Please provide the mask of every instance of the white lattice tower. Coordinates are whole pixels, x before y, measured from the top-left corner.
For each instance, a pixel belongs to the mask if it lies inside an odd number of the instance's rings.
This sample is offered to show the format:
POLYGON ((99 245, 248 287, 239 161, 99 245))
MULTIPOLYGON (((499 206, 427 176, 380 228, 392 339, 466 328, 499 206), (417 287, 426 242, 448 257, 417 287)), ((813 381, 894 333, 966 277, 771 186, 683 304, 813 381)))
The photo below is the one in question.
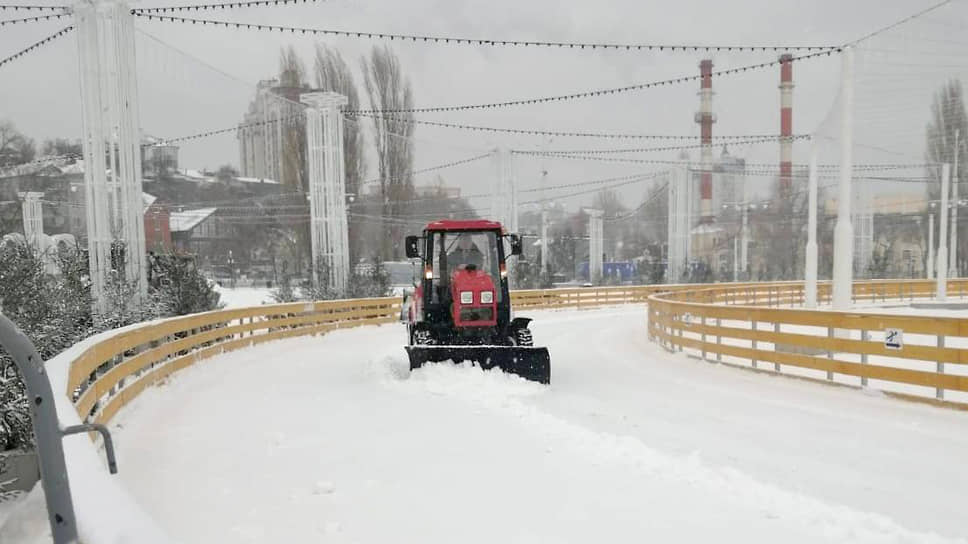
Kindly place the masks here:
POLYGON ((318 278, 317 263, 324 262, 329 272, 328 286, 341 294, 346 291, 350 271, 345 183, 343 139, 343 119, 340 108, 348 103, 347 97, 333 92, 314 92, 300 95, 300 101, 309 106, 306 110, 307 158, 310 204, 311 208, 311 236, 314 284, 318 287, 326 278, 318 278))
POLYGON ((586 209, 589 216, 588 230, 589 242, 589 281, 594 284, 598 283, 602 280, 603 268, 602 254, 603 250, 603 223, 602 219, 603 211, 595 209, 586 209))
POLYGON ((107 310, 105 291, 107 276, 111 270, 111 246, 113 241, 121 242, 126 250, 122 278, 134 286, 131 303, 135 308, 142 303, 147 293, 147 283, 142 194, 142 174, 133 17, 127 4, 122 0, 89 0, 75 3, 73 11, 78 38, 82 115, 89 259, 95 312, 102 313, 107 310))

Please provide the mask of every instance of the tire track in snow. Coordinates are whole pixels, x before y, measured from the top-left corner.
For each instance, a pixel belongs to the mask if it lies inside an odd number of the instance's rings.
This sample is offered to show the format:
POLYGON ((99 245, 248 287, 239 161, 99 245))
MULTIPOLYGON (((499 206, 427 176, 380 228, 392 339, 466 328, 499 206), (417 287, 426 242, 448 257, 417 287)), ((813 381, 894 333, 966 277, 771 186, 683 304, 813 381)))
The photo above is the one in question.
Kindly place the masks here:
POLYGON ((710 467, 695 453, 684 458, 661 453, 635 438, 593 431, 539 410, 528 401, 549 393, 545 387, 494 371, 482 372, 464 365, 435 364, 411 373, 409 380, 391 376, 387 385, 445 397, 474 406, 513 420, 531 429, 552 447, 563 447, 580 454, 593 464, 606 463, 622 466, 644 477, 660 479, 689 486, 701 492, 712 494, 773 519, 789 521, 814 531, 819 529, 828 540, 840 542, 914 542, 930 544, 968 542, 963 539, 950 539, 937 534, 909 530, 884 515, 862 512, 789 491, 774 485, 763 483, 735 469, 710 467))

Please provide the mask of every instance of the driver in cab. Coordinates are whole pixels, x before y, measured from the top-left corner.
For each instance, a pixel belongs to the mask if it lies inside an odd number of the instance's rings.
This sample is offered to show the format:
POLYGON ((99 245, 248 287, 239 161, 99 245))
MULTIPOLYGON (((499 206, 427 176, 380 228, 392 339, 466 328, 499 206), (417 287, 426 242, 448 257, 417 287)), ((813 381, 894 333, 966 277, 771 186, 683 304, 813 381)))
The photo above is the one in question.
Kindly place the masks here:
POLYGON ((452 270, 457 270, 468 269, 470 265, 479 270, 481 269, 483 262, 483 254, 476 245, 473 240, 471 235, 467 233, 461 233, 458 237, 456 248, 448 253, 447 260, 450 265, 452 270))

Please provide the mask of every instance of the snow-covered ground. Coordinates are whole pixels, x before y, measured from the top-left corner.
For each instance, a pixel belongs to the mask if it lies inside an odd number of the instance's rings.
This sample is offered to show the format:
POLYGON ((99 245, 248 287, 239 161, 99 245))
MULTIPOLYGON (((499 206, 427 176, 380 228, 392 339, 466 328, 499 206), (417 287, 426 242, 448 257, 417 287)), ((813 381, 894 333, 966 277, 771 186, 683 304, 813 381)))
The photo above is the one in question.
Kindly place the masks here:
POLYGON ((238 308, 256 306, 275 303, 271 296, 271 289, 255 287, 241 287, 233 288, 216 286, 215 289, 220 295, 220 302, 226 308, 238 308))
POLYGON ((646 339, 644 307, 628 307, 578 312, 532 312, 536 340, 551 349, 554 383, 548 388, 502 374, 436 364, 408 375, 400 325, 336 331, 325 336, 272 343, 207 361, 146 392, 120 414, 114 425, 121 480, 144 508, 181 542, 388 542, 586 542, 590 541, 763 542, 926 542, 964 539, 968 531, 962 505, 968 474, 962 467, 968 446, 968 414, 890 399, 873 394, 750 373, 666 353, 646 339))

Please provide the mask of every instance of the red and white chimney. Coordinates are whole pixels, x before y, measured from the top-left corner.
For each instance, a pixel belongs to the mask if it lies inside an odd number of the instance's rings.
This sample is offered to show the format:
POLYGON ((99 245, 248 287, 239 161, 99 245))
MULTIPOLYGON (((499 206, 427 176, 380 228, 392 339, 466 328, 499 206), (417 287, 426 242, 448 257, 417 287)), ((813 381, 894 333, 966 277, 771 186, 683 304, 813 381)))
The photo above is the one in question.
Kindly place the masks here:
POLYGON ((712 141, 712 126, 715 121, 712 109, 712 60, 706 59, 700 62, 701 81, 700 100, 700 110, 695 117, 695 121, 700 124, 701 134, 701 156, 700 211, 701 217, 699 222, 705 224, 714 222, 714 213, 712 207, 712 170, 713 166, 712 141))
POLYGON ((792 55, 783 53, 780 57, 780 96, 781 100, 780 119, 780 186, 781 194, 786 196, 790 195, 792 184, 792 156, 793 152, 792 127, 792 103, 794 86, 792 76, 792 55))

